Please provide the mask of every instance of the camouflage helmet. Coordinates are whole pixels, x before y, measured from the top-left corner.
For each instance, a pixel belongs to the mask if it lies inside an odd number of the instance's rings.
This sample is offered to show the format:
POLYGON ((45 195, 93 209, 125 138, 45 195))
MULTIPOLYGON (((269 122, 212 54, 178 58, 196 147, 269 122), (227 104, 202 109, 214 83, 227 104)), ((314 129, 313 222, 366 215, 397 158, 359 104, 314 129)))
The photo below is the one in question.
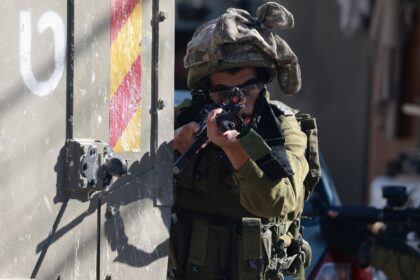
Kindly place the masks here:
POLYGON ((270 30, 275 27, 286 29, 294 27, 293 15, 279 3, 269 2, 260 6, 256 12, 256 17, 252 17, 247 11, 234 8, 230 8, 219 17, 200 26, 195 32, 187 47, 187 53, 184 59, 184 65, 188 70, 188 79, 187 83, 189 88, 198 90, 203 89, 202 79, 214 72, 231 68, 248 67, 263 68, 267 74, 263 79, 264 84, 270 82, 276 77, 282 92, 289 95, 295 94, 301 88, 301 75, 297 57, 286 42, 270 30))

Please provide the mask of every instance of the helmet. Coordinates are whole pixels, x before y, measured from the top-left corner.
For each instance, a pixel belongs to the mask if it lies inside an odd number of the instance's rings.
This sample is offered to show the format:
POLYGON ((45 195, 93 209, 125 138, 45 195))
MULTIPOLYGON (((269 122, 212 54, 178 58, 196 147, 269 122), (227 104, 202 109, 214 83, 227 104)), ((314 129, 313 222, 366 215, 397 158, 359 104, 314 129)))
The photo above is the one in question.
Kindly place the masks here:
POLYGON ((231 8, 219 17, 200 26, 195 32, 187 47, 187 53, 184 59, 184 65, 188 70, 188 87, 194 90, 201 90, 206 89, 202 82, 204 78, 214 72, 231 68, 250 67, 259 68, 265 72, 261 79, 265 83, 271 82, 276 77, 282 92, 289 95, 296 93, 301 88, 301 77, 299 64, 296 56, 286 42, 270 30, 274 27, 288 29, 293 27, 294 23, 293 15, 278 3, 268 2, 259 7, 256 13, 257 17, 253 17, 245 10, 231 8))

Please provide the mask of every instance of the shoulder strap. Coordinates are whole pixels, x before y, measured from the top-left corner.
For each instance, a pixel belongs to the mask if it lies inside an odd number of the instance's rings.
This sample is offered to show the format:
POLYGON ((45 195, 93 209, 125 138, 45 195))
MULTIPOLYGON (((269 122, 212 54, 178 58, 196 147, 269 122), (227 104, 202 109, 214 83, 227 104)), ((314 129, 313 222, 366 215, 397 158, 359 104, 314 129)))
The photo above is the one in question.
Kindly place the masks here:
MULTIPOLYGON (((258 120, 254 123, 253 127, 249 127, 240 133, 238 140, 241 145, 270 180, 279 180, 283 178, 292 176, 294 173, 289 162, 284 145, 285 141, 278 117, 264 95, 261 95, 257 101, 255 109, 258 120), (255 158, 251 155, 255 154, 255 158), (253 154, 253 151, 258 152, 253 154)), ((277 110, 277 114, 279 114, 281 110, 277 110)))
MULTIPOLYGON (((321 170, 319 157, 318 138, 318 131, 316 121, 316 119, 312 117, 308 114, 301 114, 297 119, 300 124, 302 131, 306 134, 307 138, 307 147, 305 156, 308 162, 309 167, 309 171, 307 175, 304 180, 305 192, 305 199, 307 199, 313 191, 321 176, 321 170)), ((288 116, 297 114, 299 111, 290 107, 283 103, 279 101, 273 100, 268 101, 276 116, 284 115, 288 116)))
POLYGON ((306 134, 307 138, 307 147, 305 156, 308 162, 309 166, 309 171, 307 175, 304 180, 305 192, 305 201, 310 196, 318 182, 321 176, 321 170, 319 157, 318 138, 318 131, 316 123, 316 119, 312 117, 308 114, 302 114, 298 119, 301 126, 302 131, 306 134))

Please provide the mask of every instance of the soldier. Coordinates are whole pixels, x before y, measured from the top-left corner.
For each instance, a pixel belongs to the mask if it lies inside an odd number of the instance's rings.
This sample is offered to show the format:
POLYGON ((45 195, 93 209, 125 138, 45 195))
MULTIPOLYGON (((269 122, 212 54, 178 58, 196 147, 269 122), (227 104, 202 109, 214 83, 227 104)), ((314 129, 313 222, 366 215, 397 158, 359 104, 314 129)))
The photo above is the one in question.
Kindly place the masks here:
POLYGON ((420 255, 412 251, 406 250, 398 250, 390 247, 383 244, 379 241, 373 239, 371 242, 366 243, 366 247, 368 262, 368 264, 377 269, 382 270, 389 279, 396 280, 403 280, 420 279, 420 255))
POLYGON ((324 237, 330 246, 336 251, 346 256, 352 257, 357 261, 359 265, 365 268, 371 266, 378 270, 382 270, 389 279, 396 280, 408 280, 420 278, 420 256, 419 252, 410 247, 404 242, 393 237, 389 237, 383 232, 384 224, 380 222, 368 225, 366 228, 358 224, 354 224, 342 217, 336 211, 328 211, 321 220, 321 229, 324 237))
POLYGON ((258 7, 255 18, 244 10, 231 8, 219 17, 199 27, 188 44, 187 53, 184 59, 185 66, 188 70, 188 85, 192 90, 192 100, 186 100, 176 108, 174 146, 175 152, 183 153, 190 145, 199 129, 199 122, 203 121, 207 123, 208 142, 196 153, 183 171, 174 178, 174 202, 170 237, 171 249, 170 254, 169 277, 175 279, 282 279, 285 274, 304 277, 304 266, 308 265, 310 258, 310 247, 301 237, 300 219, 306 194, 304 182, 310 169, 305 154, 308 139, 295 116, 295 111, 282 103, 270 100, 265 84, 276 78, 283 93, 290 95, 295 94, 301 87, 300 69, 296 56, 284 40, 272 32, 272 27, 289 28, 294 26, 293 15, 279 4, 271 2, 258 7), (225 101, 233 87, 239 88, 245 96, 240 114, 246 125, 241 131, 231 130, 220 132, 215 119, 222 109, 213 109, 204 121, 199 112, 208 104, 219 104, 225 101))

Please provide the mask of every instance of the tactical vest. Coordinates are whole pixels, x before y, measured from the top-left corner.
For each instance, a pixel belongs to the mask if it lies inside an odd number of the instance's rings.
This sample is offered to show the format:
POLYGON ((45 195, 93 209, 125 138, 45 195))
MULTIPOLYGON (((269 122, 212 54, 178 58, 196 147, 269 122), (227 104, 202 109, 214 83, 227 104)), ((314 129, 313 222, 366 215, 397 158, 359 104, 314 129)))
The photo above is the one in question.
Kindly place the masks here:
MULTIPOLYGON (((239 196, 239 183, 232 166, 222 149, 210 143, 206 148, 195 154, 188 165, 179 175, 174 177, 174 190, 175 202, 173 210, 173 224, 171 228, 171 265, 174 269, 175 279, 222 279, 228 275, 230 279, 282 279, 282 274, 290 274, 297 275, 303 271, 303 263, 307 264, 310 259, 310 248, 302 238, 300 223, 299 219, 292 220, 273 218, 258 218, 241 206, 239 196), (228 262, 236 260, 234 264, 228 262)), ((182 126, 197 117, 206 100, 200 99, 190 104, 186 104, 190 111, 188 114, 176 114, 176 125, 182 126)), ((288 108, 279 106, 280 102, 272 105, 280 113, 288 108)), ((305 188, 305 192, 309 193, 313 189, 305 188)), ((309 136, 316 134, 313 129, 309 136)))

